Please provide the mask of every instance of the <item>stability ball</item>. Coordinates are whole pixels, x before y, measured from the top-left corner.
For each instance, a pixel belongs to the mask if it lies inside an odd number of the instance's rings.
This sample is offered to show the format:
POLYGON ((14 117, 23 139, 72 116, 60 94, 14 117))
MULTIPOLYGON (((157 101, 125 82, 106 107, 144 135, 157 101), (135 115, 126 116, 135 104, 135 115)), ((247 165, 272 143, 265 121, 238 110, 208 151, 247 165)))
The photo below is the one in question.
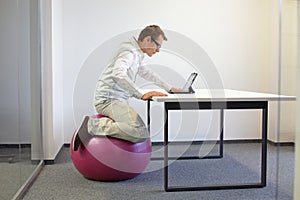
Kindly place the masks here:
MULTIPOLYGON (((133 143, 123 140, 115 138, 109 137, 94 136, 88 139, 82 144, 81 143, 77 151, 73 151, 72 147, 70 147, 70 152, 73 163, 77 170, 85 177, 89 179, 95 180, 106 181, 118 181, 130 179, 135 177, 142 173, 150 162, 151 154, 151 142, 149 138, 146 141, 138 143, 133 143)), ((105 116, 101 115, 91 116, 93 117, 100 118, 105 116)), ((74 138, 74 134, 72 140, 72 142, 74 138)))

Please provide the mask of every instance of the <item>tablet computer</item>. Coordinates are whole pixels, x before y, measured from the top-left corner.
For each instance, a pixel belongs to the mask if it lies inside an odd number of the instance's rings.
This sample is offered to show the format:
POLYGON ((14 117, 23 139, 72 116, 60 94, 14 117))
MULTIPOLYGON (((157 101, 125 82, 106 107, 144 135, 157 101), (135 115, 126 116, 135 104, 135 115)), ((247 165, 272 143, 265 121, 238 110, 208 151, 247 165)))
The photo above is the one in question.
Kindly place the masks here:
POLYGON ((182 86, 182 91, 176 92, 169 92, 173 94, 179 93, 177 94, 184 93, 194 93, 194 91, 192 87, 192 85, 194 82, 198 74, 194 72, 193 73, 192 72, 186 81, 183 87, 182 86))

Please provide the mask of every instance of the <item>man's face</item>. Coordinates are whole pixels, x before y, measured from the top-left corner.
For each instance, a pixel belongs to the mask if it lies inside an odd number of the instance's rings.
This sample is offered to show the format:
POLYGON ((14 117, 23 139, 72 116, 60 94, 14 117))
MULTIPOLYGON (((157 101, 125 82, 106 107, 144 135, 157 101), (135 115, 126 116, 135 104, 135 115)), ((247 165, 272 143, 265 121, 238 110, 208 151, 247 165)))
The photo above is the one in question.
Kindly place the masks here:
POLYGON ((150 57, 154 55, 155 53, 159 52, 163 42, 164 41, 162 36, 161 35, 157 38, 154 38, 150 36, 149 36, 145 38, 146 42, 146 47, 144 52, 150 57))

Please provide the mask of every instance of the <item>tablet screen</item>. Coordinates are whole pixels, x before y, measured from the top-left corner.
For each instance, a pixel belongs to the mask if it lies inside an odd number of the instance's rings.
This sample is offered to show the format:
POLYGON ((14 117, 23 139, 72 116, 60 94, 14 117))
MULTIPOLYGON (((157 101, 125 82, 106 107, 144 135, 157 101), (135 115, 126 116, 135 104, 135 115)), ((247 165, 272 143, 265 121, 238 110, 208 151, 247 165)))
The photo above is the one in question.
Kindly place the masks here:
POLYGON ((193 73, 190 75, 182 89, 182 91, 186 92, 190 90, 189 89, 192 85, 197 75, 197 73, 193 72, 195 73, 193 73))

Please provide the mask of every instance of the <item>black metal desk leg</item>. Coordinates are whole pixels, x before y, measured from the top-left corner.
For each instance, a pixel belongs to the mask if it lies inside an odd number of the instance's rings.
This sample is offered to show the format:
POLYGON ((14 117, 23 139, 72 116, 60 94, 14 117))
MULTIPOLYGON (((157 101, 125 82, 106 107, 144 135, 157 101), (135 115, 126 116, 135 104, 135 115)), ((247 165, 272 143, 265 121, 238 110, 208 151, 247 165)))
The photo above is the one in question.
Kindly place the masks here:
POLYGON ((262 186, 266 186, 266 181, 267 161, 267 136, 268 118, 268 102, 265 102, 264 106, 262 110, 262 155, 261 172, 261 182, 262 186))
MULTIPOLYGON (((254 183, 248 183, 228 185, 214 185, 189 187, 187 186, 169 186, 168 179, 169 178, 168 173, 168 160, 170 159, 168 153, 168 119, 169 110, 177 109, 176 104, 169 103, 165 102, 164 125, 164 187, 165 191, 169 192, 178 191, 186 191, 207 190, 230 189, 255 188, 260 188, 266 186, 267 178, 266 180, 267 172, 267 136, 268 114, 268 101, 260 101, 256 102, 227 102, 228 107, 224 108, 219 106, 220 112, 220 155, 223 155, 224 123, 224 109, 262 109, 262 147, 261 152, 262 150, 261 157, 261 178, 260 182, 254 183)), ((210 107, 201 107, 204 109, 210 109, 210 107)))
POLYGON ((164 187, 165 191, 168 191, 168 107, 166 102, 164 108, 165 109, 164 116, 164 187))
POLYGON ((223 158, 223 153, 224 151, 223 152, 224 144, 223 146, 224 142, 224 109, 220 109, 220 157, 223 158))
POLYGON ((150 100, 148 100, 147 103, 147 126, 149 134, 150 136, 150 100))

